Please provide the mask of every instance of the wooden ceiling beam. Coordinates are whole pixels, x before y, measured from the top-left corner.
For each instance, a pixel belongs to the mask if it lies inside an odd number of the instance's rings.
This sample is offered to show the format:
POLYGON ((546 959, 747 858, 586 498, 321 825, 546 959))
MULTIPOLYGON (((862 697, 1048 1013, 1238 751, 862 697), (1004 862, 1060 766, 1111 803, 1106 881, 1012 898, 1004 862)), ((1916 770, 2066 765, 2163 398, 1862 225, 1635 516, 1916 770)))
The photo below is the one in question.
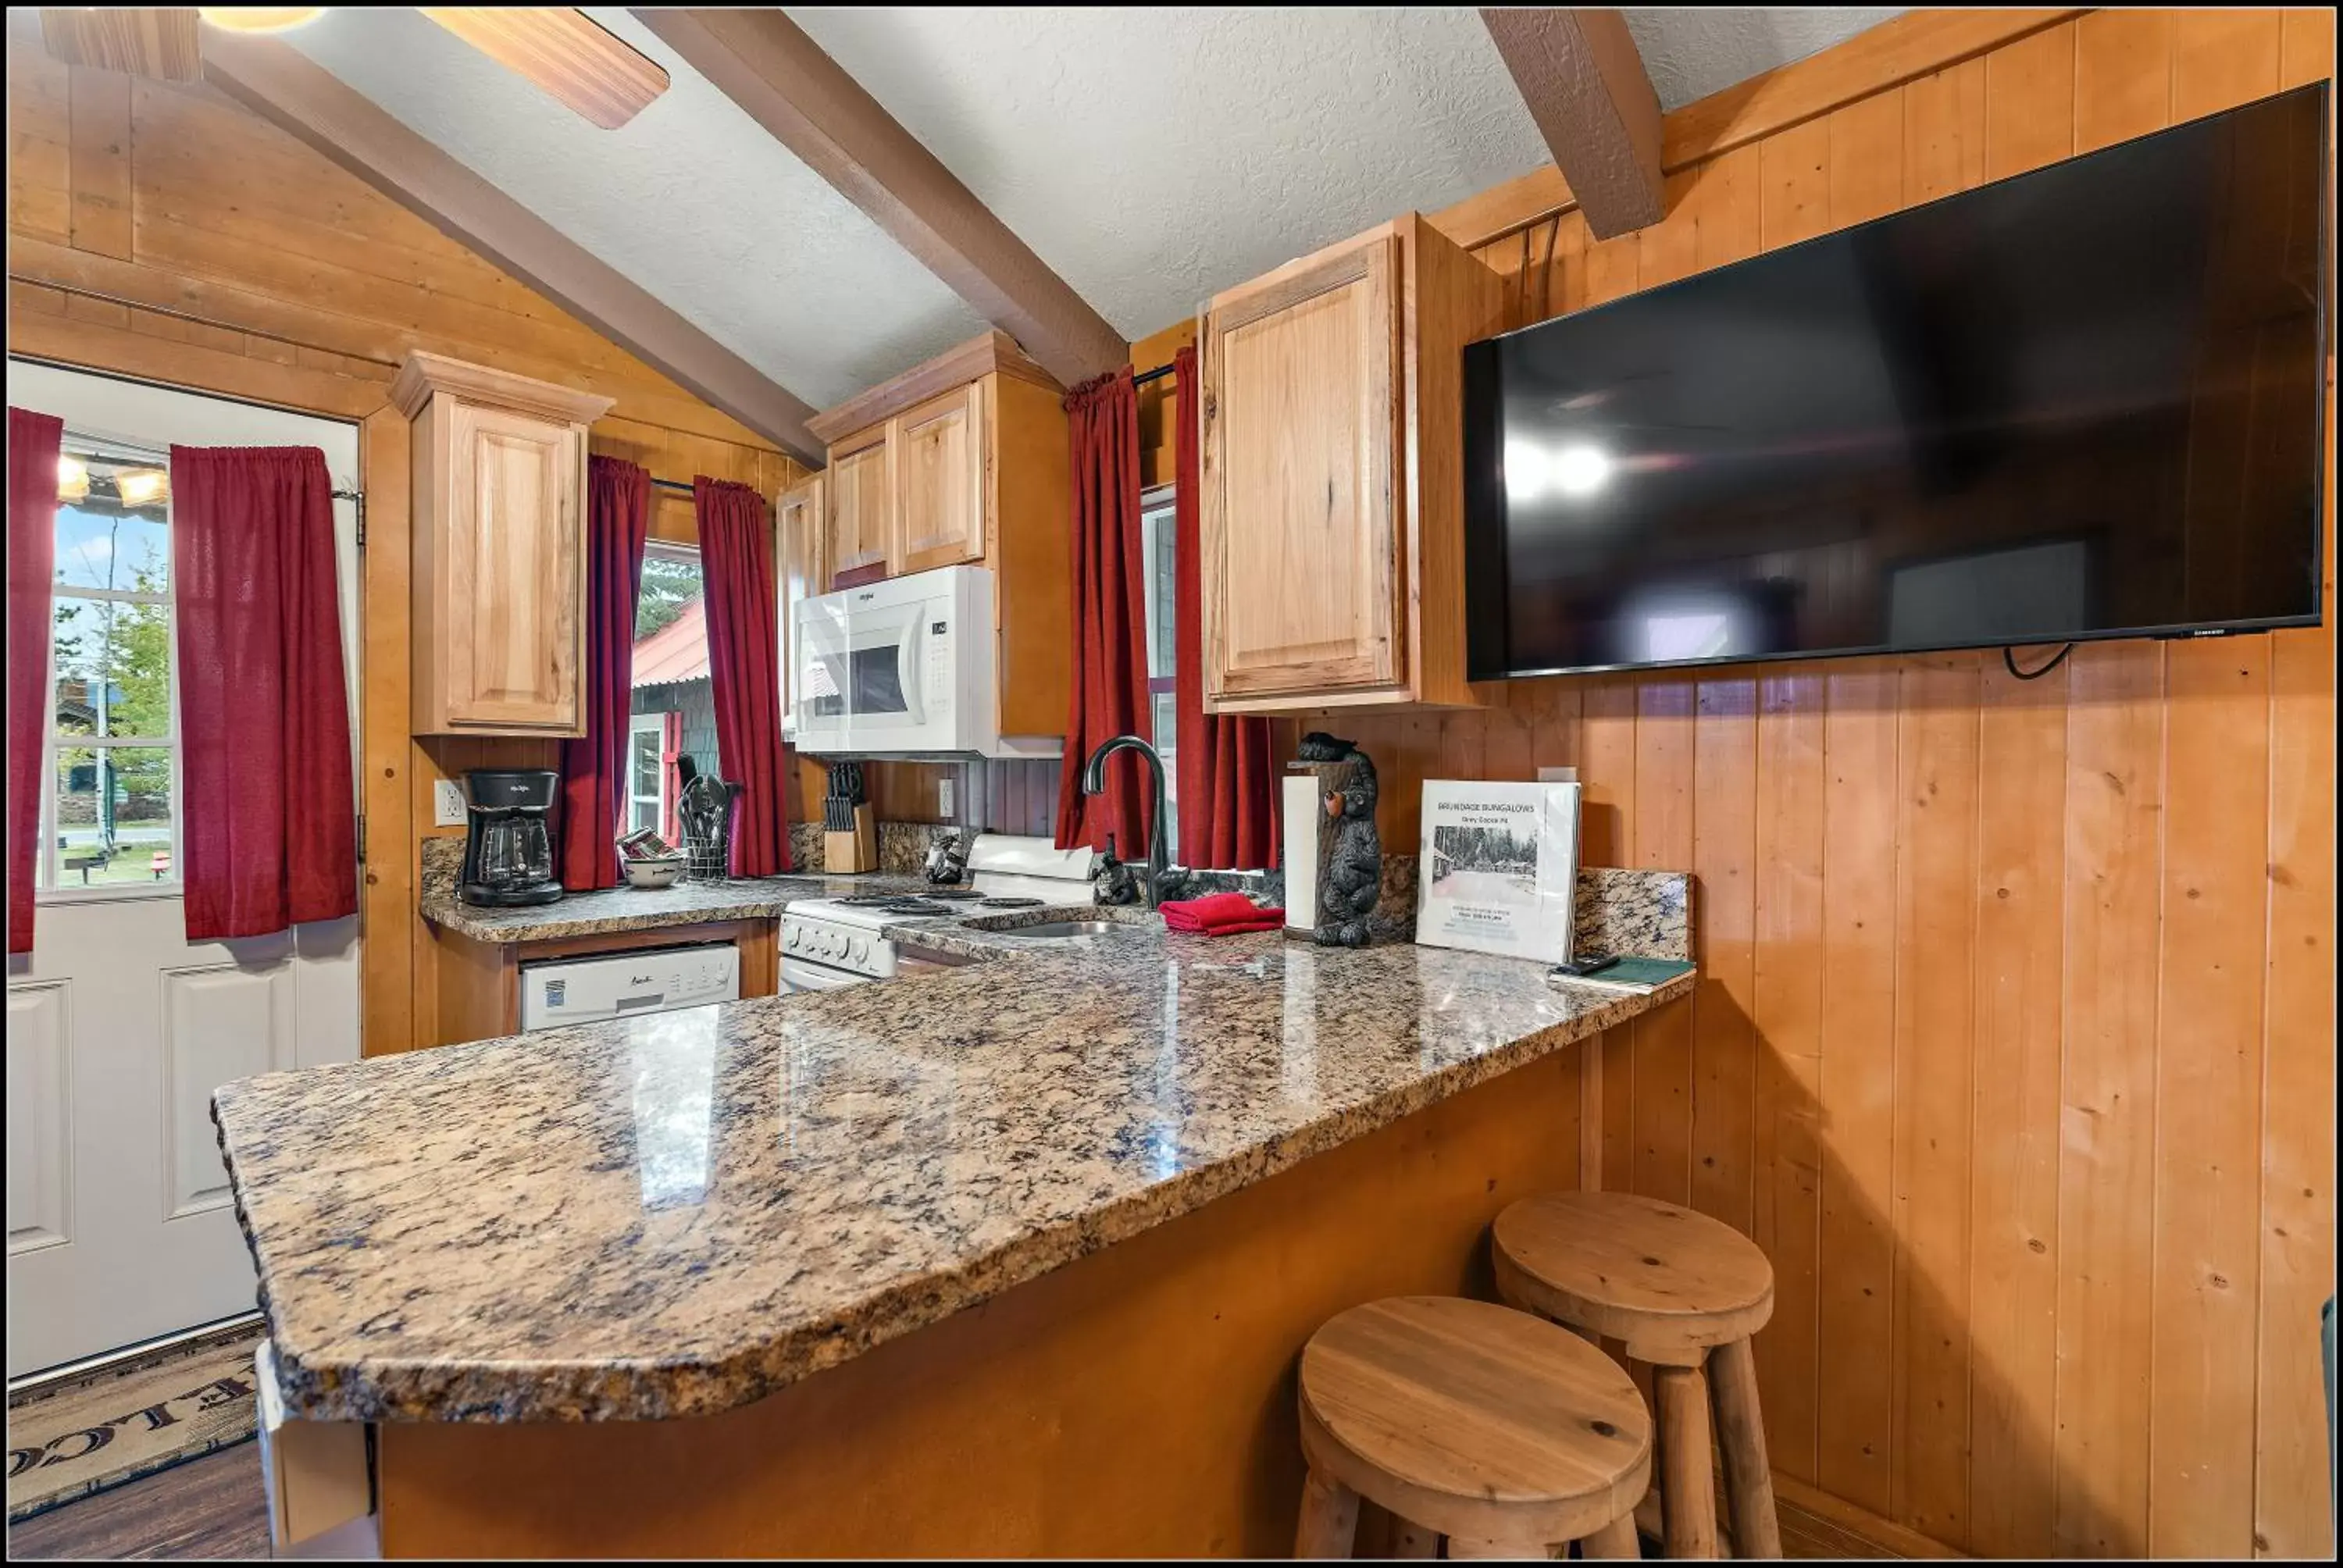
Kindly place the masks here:
POLYGON ((1128 362, 1128 343, 859 84, 779 9, 641 9, 635 15, 789 150, 857 206, 1051 375, 1069 387, 1128 362))
POLYGON ((1659 102, 1621 13, 1614 9, 1483 9, 1482 17, 1591 230, 1599 238, 1609 238, 1656 223, 1663 216, 1662 118, 1659 102))
POLYGON ((202 41, 206 78, 235 99, 498 266, 690 392, 815 467, 824 463, 824 448, 806 428, 813 409, 692 323, 286 43, 213 29, 202 41))

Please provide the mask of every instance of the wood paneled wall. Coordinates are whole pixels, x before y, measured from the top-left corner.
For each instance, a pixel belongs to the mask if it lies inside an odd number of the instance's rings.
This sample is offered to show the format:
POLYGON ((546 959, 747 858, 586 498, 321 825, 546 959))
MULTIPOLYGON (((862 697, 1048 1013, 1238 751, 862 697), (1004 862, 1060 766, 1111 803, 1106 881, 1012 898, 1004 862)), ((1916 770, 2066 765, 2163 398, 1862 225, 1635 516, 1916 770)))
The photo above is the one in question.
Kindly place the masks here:
MULTIPOLYGON (((1757 1354, 1776 1469, 1954 1546, 1989 1555, 2326 1555, 2331 1541, 2318 1314, 2334 1275, 2334 782, 2332 426, 2328 432, 2327 628, 2202 643, 2094 643, 2033 684, 1974 652, 1505 684, 1484 713, 1323 719, 1383 763, 1386 843, 1413 849, 1423 777, 1533 778, 1539 764, 1575 764, 1584 783, 1590 862, 1692 869, 1700 879, 1700 991, 1601 1044, 1603 1181, 1700 1207, 1757 1238, 1777 1269, 1777 1310, 1757 1354)), ((1574 211, 1488 240, 1477 253, 1510 278, 1522 322, 1604 301, 2330 75, 2331 12, 2091 12, 1841 104, 1668 176, 1669 218, 1637 234, 1594 243, 1574 211)))
MULTIPOLYGON (((697 473, 753 484, 769 497, 802 474, 790 459, 338 167, 210 89, 60 65, 13 27, 8 41, 10 350, 16 353, 350 419, 362 424, 367 517, 361 784, 370 843, 362 892, 362 1040, 369 1054, 435 1042, 437 949, 415 909, 418 844, 431 828, 433 786, 474 766, 553 764, 556 742, 408 739, 407 428, 386 398, 397 362, 417 347, 609 395, 616 405, 590 431, 591 450, 639 461, 659 477, 688 481, 697 473)), ((688 542, 696 538, 689 497, 659 491, 652 532, 688 542)))

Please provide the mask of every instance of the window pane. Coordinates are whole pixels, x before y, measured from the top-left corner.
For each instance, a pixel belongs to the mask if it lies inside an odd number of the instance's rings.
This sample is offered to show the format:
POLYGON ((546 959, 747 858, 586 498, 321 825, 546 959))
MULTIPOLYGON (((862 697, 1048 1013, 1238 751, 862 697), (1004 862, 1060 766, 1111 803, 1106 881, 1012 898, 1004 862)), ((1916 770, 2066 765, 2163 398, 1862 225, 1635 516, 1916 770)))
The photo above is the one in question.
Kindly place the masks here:
POLYGON ((659 790, 660 735, 659 731, 637 729, 631 732, 632 777, 630 793, 636 796, 648 796, 656 800, 659 790))
MULTIPOLYGON (((61 504, 56 516, 55 572, 57 583, 64 588, 96 588, 157 593, 168 591, 169 535, 164 510, 159 504, 136 511, 106 512, 98 508, 94 490, 106 483, 111 470, 106 465, 92 464, 93 500, 90 509, 61 504)), ((137 494, 140 473, 161 470, 122 470, 137 494)))
POLYGON ((61 887, 176 882, 171 805, 173 757, 169 748, 92 748, 60 745, 57 750, 55 819, 61 887))
POLYGON ((54 632, 56 677, 55 719, 59 736, 91 735, 163 737, 170 732, 170 629, 167 606, 75 598, 60 594, 55 602, 54 632))

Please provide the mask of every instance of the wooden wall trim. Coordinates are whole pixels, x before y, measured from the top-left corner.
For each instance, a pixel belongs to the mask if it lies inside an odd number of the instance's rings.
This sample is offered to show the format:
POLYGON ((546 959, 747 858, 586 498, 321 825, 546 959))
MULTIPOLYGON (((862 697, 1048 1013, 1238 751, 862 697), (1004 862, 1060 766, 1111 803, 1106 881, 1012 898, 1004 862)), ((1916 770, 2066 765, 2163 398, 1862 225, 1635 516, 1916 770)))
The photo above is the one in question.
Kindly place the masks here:
MULTIPOLYGON (((1678 108, 1663 118, 1661 163, 1670 174, 1826 114, 1836 107, 1984 53, 2083 14, 2073 9, 1954 10, 1910 11, 1838 45, 1678 108)), ((1549 165, 1427 216, 1433 226, 1468 250, 1577 207, 1576 199, 1558 169, 1549 165)))

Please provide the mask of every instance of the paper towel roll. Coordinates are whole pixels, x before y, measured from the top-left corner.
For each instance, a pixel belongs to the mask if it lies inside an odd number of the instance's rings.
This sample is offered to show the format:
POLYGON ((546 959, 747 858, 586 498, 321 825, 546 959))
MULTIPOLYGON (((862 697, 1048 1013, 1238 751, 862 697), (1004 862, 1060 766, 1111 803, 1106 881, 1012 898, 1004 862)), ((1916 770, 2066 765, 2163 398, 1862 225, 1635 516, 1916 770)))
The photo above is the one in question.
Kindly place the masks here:
POLYGON ((1324 820, 1314 772, 1288 773, 1282 780, 1282 846, 1286 920, 1288 930, 1313 931, 1316 924, 1315 901, 1320 835, 1324 820))

